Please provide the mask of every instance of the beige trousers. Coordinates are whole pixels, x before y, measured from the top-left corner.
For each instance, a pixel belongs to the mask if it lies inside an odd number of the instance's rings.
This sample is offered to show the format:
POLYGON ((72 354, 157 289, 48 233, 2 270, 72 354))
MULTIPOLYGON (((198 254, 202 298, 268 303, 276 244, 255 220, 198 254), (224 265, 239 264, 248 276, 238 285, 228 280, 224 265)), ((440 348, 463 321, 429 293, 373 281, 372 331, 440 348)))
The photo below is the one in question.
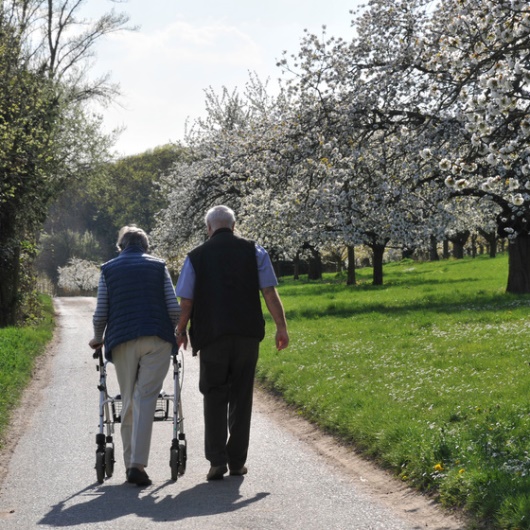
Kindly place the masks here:
POLYGON ((155 336, 137 338, 119 345, 112 350, 112 357, 115 367, 122 400, 121 427, 121 435, 123 447, 123 456, 126 469, 136 465, 147 466, 148 462, 156 403, 169 367, 173 345, 155 336))

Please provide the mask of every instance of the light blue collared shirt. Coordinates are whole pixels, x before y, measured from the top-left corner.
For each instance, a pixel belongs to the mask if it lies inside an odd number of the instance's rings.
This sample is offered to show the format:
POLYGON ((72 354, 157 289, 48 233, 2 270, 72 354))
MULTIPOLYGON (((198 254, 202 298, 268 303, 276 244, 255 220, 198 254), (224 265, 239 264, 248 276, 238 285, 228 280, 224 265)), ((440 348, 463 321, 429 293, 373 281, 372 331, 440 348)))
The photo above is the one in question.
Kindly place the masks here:
MULTIPOLYGON (((255 244, 256 252, 256 257, 258 270, 259 288, 263 289, 267 287, 277 286, 278 282, 269 256, 266 250, 259 245, 255 244)), ((196 275, 192 264, 187 255, 178 279, 175 291, 177 297, 182 298, 193 299, 196 275)))

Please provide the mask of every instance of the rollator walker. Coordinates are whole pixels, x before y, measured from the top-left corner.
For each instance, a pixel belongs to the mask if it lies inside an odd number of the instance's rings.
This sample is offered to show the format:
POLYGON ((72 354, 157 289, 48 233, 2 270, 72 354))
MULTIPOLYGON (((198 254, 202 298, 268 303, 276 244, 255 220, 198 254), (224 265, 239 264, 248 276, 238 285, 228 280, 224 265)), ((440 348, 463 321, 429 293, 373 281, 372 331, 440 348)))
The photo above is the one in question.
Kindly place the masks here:
MULTIPOLYGON (((96 369, 99 373, 99 428, 96 437, 96 462, 95 466, 98 483, 103 483, 105 478, 112 477, 114 470, 114 445, 113 436, 115 423, 121 423, 122 400, 119 394, 114 397, 109 396, 107 385, 107 362, 100 347, 95 350, 93 356, 97 361, 96 369)), ((173 421, 173 435, 170 450, 170 458, 169 463, 171 471, 171 479, 175 481, 186 472, 187 448, 184 430, 181 394, 183 378, 183 354, 176 350, 172 353, 173 375, 173 394, 168 394, 163 391, 159 394, 155 412, 154 421, 173 421), (173 413, 170 417, 170 403, 172 403, 173 413)))

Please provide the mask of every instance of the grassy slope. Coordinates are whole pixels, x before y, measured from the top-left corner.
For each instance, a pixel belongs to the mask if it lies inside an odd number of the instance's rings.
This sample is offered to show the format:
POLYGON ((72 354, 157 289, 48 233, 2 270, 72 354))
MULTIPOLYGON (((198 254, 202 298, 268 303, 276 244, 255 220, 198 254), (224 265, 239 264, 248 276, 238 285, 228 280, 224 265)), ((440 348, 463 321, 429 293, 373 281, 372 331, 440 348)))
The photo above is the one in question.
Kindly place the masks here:
POLYGON ((530 335, 528 311, 530 296, 506 295, 507 257, 501 256, 432 263, 403 262, 385 265, 385 287, 371 287, 371 269, 358 271, 358 286, 347 287, 330 275, 324 282, 283 281, 280 291, 288 317, 292 343, 286 352, 275 352, 272 343, 273 326, 268 324, 268 336, 262 348, 258 376, 265 384, 279 392, 308 418, 363 450, 413 486, 438 494, 444 505, 463 507, 483 521, 495 521, 495 528, 530 528, 530 372, 528 346, 530 335))
POLYGON ((20 396, 32 375, 35 358, 42 353, 52 337, 53 329, 53 309, 50 297, 44 297, 42 301, 43 305, 43 317, 37 325, 20 328, 13 327, 0 329, 0 448, 4 436, 10 413, 19 400, 20 396))

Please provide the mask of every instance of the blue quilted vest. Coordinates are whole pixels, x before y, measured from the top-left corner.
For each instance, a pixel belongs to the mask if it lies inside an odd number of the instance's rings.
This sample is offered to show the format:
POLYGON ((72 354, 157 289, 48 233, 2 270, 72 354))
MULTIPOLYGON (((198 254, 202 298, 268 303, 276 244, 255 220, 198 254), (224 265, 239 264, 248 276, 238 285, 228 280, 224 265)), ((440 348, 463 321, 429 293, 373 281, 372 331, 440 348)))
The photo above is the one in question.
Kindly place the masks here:
POLYGON ((111 353, 113 348, 122 343, 144 336, 156 336, 176 346, 174 331, 167 309, 164 287, 165 277, 165 261, 144 253, 140 247, 132 246, 122 251, 119 256, 102 265, 101 269, 104 276, 108 292, 109 302, 108 318, 105 334, 105 352, 107 359, 111 360, 111 353))

